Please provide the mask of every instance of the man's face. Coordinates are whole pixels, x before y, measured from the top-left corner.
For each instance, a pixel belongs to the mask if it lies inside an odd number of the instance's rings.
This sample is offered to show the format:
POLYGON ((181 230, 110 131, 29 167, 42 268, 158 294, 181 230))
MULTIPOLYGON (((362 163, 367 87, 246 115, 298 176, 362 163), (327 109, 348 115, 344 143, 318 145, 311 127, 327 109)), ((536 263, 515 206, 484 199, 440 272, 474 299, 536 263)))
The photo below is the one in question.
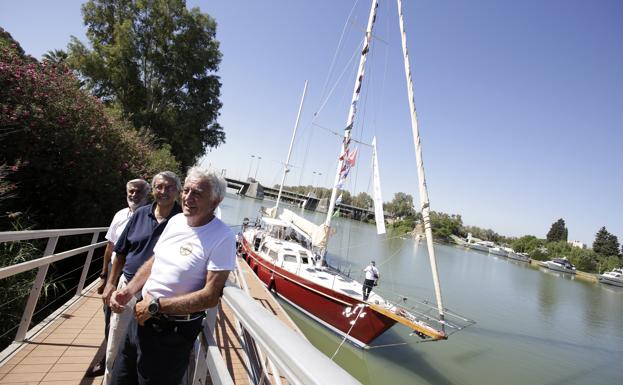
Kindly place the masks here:
POLYGON ((142 186, 131 184, 126 188, 127 196, 127 201, 128 205, 131 209, 133 211, 142 205, 145 201, 147 195, 145 190, 142 186))
POLYGON ((153 186, 153 194, 154 198, 158 205, 167 206, 172 205, 176 198, 178 193, 175 181, 165 177, 157 177, 153 186))
POLYGON ((204 224, 203 222, 211 219, 213 213, 218 204, 218 202, 212 196, 210 185, 207 181, 195 178, 186 180, 182 193, 182 200, 183 212, 186 217, 194 220, 192 222, 204 224))

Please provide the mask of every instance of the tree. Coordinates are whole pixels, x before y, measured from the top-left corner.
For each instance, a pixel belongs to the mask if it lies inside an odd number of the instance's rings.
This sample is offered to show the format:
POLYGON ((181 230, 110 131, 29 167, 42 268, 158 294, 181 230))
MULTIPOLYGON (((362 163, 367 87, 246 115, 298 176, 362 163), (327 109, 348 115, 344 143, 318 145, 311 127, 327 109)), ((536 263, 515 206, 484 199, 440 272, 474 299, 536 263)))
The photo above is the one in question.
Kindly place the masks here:
POLYGON ((412 196, 403 192, 397 192, 391 202, 386 202, 384 205, 385 210, 386 210, 394 216, 399 218, 404 217, 415 217, 415 211, 412 196))
POLYGON ((605 257, 610 256, 615 256, 619 254, 619 245, 618 238, 614 235, 608 232, 604 225, 597 233, 592 247, 594 252, 600 255, 605 257))
POLYGON ((356 207, 364 208, 368 208, 373 207, 374 203, 372 197, 368 194, 366 192, 362 192, 358 194, 352 199, 352 205, 356 207))
POLYGON ((431 225, 432 231, 435 238, 442 238, 448 240, 451 234, 458 235, 462 226, 462 219, 460 215, 451 215, 444 213, 432 211, 430 215, 431 225))
POLYGON ((532 253, 534 251, 542 247, 544 244, 543 240, 539 239, 532 235, 527 235, 521 237, 517 239, 512 242, 511 246, 515 251, 520 252, 532 253))
POLYGON ((43 55, 43 60, 46 61, 50 62, 50 63, 59 65, 65 63, 68 57, 68 55, 65 51, 56 49, 55 50, 51 50, 47 52, 43 55))
POLYGON ((568 237, 568 230, 565 226, 565 222, 562 218, 557 221, 553 223, 548 233, 547 234, 546 238, 548 242, 567 241, 568 237))
POLYGON ((219 99, 221 83, 219 77, 215 75, 221 60, 219 42, 215 39, 216 23, 209 15, 200 12, 198 8, 188 10, 184 0, 89 0, 82 8, 84 22, 87 26, 87 34, 92 50, 73 37, 68 47, 69 53, 68 64, 79 72, 87 88, 107 103, 118 106, 124 117, 130 120, 135 128, 146 127, 171 146, 172 152, 184 168, 192 165, 209 148, 214 148, 225 141, 225 133, 216 120, 222 105, 219 99))

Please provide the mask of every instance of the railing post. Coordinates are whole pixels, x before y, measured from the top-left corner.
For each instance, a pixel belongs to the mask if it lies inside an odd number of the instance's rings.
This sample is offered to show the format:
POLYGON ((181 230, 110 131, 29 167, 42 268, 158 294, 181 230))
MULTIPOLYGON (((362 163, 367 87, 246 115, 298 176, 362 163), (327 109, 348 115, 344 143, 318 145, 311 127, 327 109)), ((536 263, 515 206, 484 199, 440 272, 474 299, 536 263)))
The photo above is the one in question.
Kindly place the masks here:
MULTIPOLYGON (((15 339, 16 342, 22 342, 29 328, 36 305, 41 292, 42 287, 43 287, 49 266, 49 264, 39 267, 38 272, 30 292, 29 298, 25 307, 15 339)), ((49 238, 43 256, 48 256, 53 254, 59 237, 55 237, 49 238)))
MULTIPOLYGON (((92 249, 88 251, 87 255, 78 286, 77 285, 76 296, 80 296, 84 287, 90 265, 94 251, 93 247, 92 249)), ((93 235, 91 242, 91 245, 96 243, 99 237, 100 232, 96 231, 93 235)))

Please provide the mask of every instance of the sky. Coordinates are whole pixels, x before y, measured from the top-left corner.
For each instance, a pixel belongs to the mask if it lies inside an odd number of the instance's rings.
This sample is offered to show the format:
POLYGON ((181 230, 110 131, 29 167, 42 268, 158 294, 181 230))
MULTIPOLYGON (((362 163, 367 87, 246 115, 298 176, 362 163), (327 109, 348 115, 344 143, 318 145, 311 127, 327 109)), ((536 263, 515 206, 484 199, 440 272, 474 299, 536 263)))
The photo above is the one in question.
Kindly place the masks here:
MULTIPOLYGON (((535 0, 513 1, 485 0, 404 1, 404 12, 428 190, 432 210, 462 215, 464 224, 488 228, 507 236, 535 235, 544 238, 552 223, 563 217, 569 230, 569 239, 592 244, 596 232, 603 226, 623 240, 623 169, 623 49, 623 2, 616 0, 535 0)), ((218 73, 222 82, 222 108, 219 120, 227 135, 226 144, 208 152, 201 162, 240 180, 254 175, 263 185, 279 184, 305 82, 309 82, 286 185, 311 184, 327 187, 333 184, 341 137, 347 118, 370 2, 361 0, 267 1, 188 1, 188 7, 197 6, 218 21, 217 35, 223 57, 218 73)), ((377 138, 383 199, 388 202, 399 191, 411 194, 419 208, 418 186, 396 6, 395 1, 381 1, 353 136, 365 144, 377 138)), ((80 8, 83 1, 0 1, 0 24, 32 55, 39 58, 50 49, 65 49, 72 35, 87 43, 80 8)), ((359 158, 346 186, 352 193, 372 192, 370 147, 359 145, 359 158)))

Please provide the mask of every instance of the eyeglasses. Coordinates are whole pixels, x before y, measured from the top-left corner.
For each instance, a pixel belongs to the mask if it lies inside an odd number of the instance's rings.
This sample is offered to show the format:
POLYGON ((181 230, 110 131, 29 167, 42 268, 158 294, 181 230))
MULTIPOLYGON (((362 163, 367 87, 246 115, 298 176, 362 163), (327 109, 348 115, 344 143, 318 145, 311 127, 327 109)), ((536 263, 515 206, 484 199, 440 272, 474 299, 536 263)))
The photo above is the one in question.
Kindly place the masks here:
POLYGON ((162 184, 154 186, 154 189, 159 192, 168 192, 168 193, 177 191, 177 187, 174 185, 160 185, 162 184))

